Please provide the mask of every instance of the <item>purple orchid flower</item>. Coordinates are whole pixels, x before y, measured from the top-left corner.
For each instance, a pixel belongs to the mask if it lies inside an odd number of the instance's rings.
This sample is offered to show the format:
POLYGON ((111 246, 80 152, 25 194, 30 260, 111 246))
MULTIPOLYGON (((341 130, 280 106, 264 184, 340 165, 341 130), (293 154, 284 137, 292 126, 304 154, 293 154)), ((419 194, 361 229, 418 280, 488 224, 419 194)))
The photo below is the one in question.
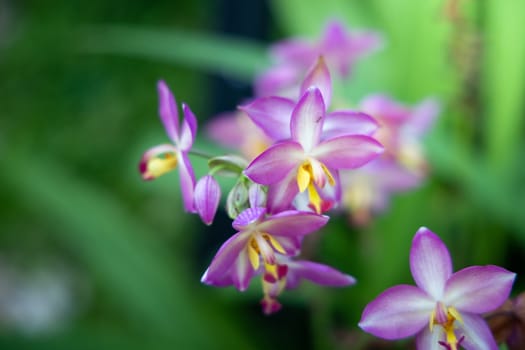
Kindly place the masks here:
POLYGON ((416 105, 411 107, 402 104, 383 94, 376 94, 366 97, 360 104, 361 109, 376 119, 380 126, 374 136, 385 146, 385 151, 382 158, 393 158, 411 172, 423 175, 427 167, 422 148, 422 138, 428 131, 433 124, 440 111, 439 103, 434 98, 427 98, 416 105))
POLYGON ((288 256, 277 254, 277 280, 273 276, 263 275, 263 279, 262 283, 264 295, 261 304, 264 313, 268 315, 276 312, 280 310, 281 306, 277 298, 285 289, 296 289, 304 278, 305 279, 320 285, 332 287, 343 287, 350 286, 356 283, 355 278, 326 265, 310 261, 302 260, 295 260, 288 256))
POLYGON ((340 172, 341 186, 343 190, 341 201, 343 207, 349 211, 353 223, 359 226, 366 226, 372 219, 373 215, 388 209, 390 198, 395 193, 407 191, 420 186, 422 180, 422 176, 411 171, 407 171, 405 167, 392 159, 384 159, 380 157, 368 163, 356 170, 340 172))
POLYGON ((352 135, 344 134, 325 139, 321 139, 324 124, 326 117, 326 108, 321 90, 316 87, 308 87, 292 111, 289 127, 291 140, 283 141, 272 146, 251 162, 244 172, 246 176, 256 183, 269 186, 268 203, 271 212, 277 212, 284 209, 288 209, 295 196, 300 192, 308 191, 310 202, 319 214, 321 210, 321 198, 317 189, 323 189, 326 183, 335 186, 335 179, 333 173, 339 169, 352 169, 364 165, 382 152, 382 146, 373 138, 363 135, 352 135))
POLYGON ((294 94, 293 99, 287 98, 280 96, 271 96, 258 98, 245 105, 238 107, 249 116, 253 122, 266 134, 269 139, 276 141, 291 139, 290 124, 292 113, 297 105, 297 100, 301 98, 309 88, 316 87, 320 90, 325 108, 326 118, 323 123, 321 138, 328 138, 346 134, 363 135, 371 135, 377 131, 379 124, 370 116, 361 112, 350 110, 339 110, 328 112, 332 94, 331 76, 325 61, 321 56, 310 69, 299 87, 298 94, 294 94))
POLYGON ((265 208, 256 207, 244 210, 233 222, 233 226, 238 232, 229 239, 222 245, 201 279, 203 283, 216 286, 224 286, 233 285, 240 291, 246 290, 252 277, 262 270, 266 274, 278 278, 276 253, 295 256, 299 251, 302 237, 317 230, 326 224, 328 217, 314 214, 295 211, 286 211, 267 217, 265 208))
POLYGON ((348 77, 352 67, 356 61, 368 55, 382 46, 382 39, 378 33, 370 31, 349 31, 341 21, 333 20, 327 23, 322 37, 315 41, 300 39, 292 39, 277 43, 271 49, 271 55, 277 64, 257 78, 255 85, 256 95, 261 96, 279 95, 284 96, 292 96, 299 85, 303 74, 319 56, 324 56, 330 68, 344 78, 348 77))
POLYGON ((457 350, 460 346, 468 350, 498 350, 497 345, 481 314, 497 309, 508 297, 516 275, 500 267, 491 265, 483 266, 472 266, 453 273, 451 259, 447 248, 437 235, 426 228, 420 228, 414 236, 410 253, 410 268, 417 286, 399 285, 388 289, 365 307, 359 326, 366 331, 383 339, 399 339, 417 334, 416 342, 418 350, 457 350))
POLYGON ((183 199, 184 207, 187 212, 194 212, 194 200, 193 195, 195 184, 195 176, 188 155, 194 141, 197 129, 197 122, 195 116, 187 105, 183 103, 182 107, 184 118, 179 128, 179 118, 176 101, 173 95, 164 81, 159 81, 157 85, 159 96, 159 114, 167 134, 173 144, 162 144, 149 149, 143 155, 139 164, 139 169, 144 180, 152 180, 172 170, 178 166, 179 170, 180 183, 183 199))

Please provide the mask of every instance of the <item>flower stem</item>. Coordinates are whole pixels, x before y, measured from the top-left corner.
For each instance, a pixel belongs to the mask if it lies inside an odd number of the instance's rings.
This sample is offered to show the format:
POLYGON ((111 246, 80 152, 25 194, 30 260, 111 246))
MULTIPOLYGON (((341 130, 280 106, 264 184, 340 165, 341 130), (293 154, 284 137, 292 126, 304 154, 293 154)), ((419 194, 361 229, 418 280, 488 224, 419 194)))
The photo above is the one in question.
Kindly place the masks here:
POLYGON ((188 153, 192 155, 194 155, 205 159, 208 160, 214 157, 215 156, 211 155, 210 154, 199 150, 191 149, 188 153))

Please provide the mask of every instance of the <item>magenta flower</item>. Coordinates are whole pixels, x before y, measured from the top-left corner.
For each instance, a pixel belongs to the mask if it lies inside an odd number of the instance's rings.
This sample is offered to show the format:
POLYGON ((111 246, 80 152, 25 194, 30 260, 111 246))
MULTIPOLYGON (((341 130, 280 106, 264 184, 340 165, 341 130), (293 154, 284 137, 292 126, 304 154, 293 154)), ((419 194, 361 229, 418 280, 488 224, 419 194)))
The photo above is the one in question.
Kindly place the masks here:
POLYGON ((255 182, 269 187, 268 206, 273 213, 288 208, 296 195, 300 192, 308 191, 310 202, 319 214, 321 210, 321 199, 318 190, 324 188, 326 184, 335 185, 334 172, 340 169, 352 169, 361 166, 374 158, 382 152, 382 146, 373 138, 363 135, 336 134, 333 138, 321 139, 321 135, 326 117, 326 109, 322 93, 317 87, 309 87, 295 106, 292 112, 289 127, 291 139, 275 144, 253 160, 245 170, 245 175, 255 182))
POLYGON ((302 260, 295 260, 289 257, 277 254, 277 279, 273 278, 275 276, 264 274, 262 283, 264 295, 261 304, 264 313, 268 315, 280 311, 281 305, 276 298, 286 289, 292 289, 297 288, 301 281, 305 279, 320 285, 334 287, 343 287, 350 286, 356 283, 355 278, 326 265, 310 261, 302 260))
POLYGON ((516 275, 500 267, 491 265, 483 266, 472 266, 453 273, 451 260, 448 250, 439 237, 426 228, 419 228, 413 240, 410 255, 410 268, 417 286, 399 285, 388 289, 365 307, 359 326, 366 331, 383 339, 399 339, 417 334, 416 342, 418 350, 457 350, 460 346, 469 350, 498 350, 497 345, 481 314, 497 309, 508 297, 516 275))
POLYGON ((283 41, 274 45, 271 50, 271 55, 276 63, 275 66, 266 71, 255 81, 256 96, 268 96, 272 95, 293 96, 305 71, 312 65, 319 56, 324 56, 331 70, 344 78, 348 77, 352 67, 357 60, 366 56, 379 48, 382 44, 382 39, 378 33, 370 31, 350 31, 341 21, 333 20, 327 23, 322 37, 315 41, 297 38, 283 41))
POLYGON ((223 286, 234 285, 238 290, 243 291, 247 288, 252 277, 262 270, 266 274, 278 279, 277 262, 276 253, 295 256, 299 251, 302 237, 317 230, 326 224, 328 217, 314 214, 295 211, 285 211, 272 216, 266 216, 266 209, 258 207, 259 208, 249 208, 240 213, 234 221, 233 226, 238 232, 222 245, 201 279, 203 283, 216 286, 223 286))
POLYGON ((195 116, 186 104, 182 104, 184 118, 179 128, 179 118, 176 101, 173 95, 164 81, 159 81, 157 85, 159 96, 159 114, 167 134, 173 144, 162 144, 149 149, 143 155, 139 164, 139 169, 144 180, 152 180, 172 170, 178 166, 183 201, 185 210, 189 212, 194 212, 193 194, 195 185, 195 179, 194 172, 188 157, 188 153, 193 145, 197 128, 197 122, 195 116))

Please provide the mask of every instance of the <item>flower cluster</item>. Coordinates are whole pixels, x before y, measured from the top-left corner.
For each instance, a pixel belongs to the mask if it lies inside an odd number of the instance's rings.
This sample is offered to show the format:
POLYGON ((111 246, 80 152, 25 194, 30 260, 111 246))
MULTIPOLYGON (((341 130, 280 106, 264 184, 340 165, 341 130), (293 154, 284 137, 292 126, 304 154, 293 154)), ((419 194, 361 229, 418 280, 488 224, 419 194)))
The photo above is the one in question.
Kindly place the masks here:
MULTIPOLYGON (((437 115, 440 108, 435 100, 427 99, 410 108, 381 93, 368 96, 361 102, 359 110, 333 107, 332 100, 337 100, 337 107, 347 106, 332 88, 332 80, 347 78, 355 61, 375 50, 382 43, 379 35, 369 32, 350 32, 339 22, 333 21, 319 41, 291 40, 277 44, 272 49, 276 64, 258 77, 255 83, 256 97, 241 105, 236 112, 222 115, 207 126, 211 139, 237 150, 237 154, 208 157, 209 172, 197 181, 189 158, 191 154, 204 155, 192 149, 197 129, 196 119, 188 106, 182 104, 183 118, 181 123, 174 95, 162 80, 158 84, 160 117, 171 143, 153 147, 143 155, 139 167, 144 180, 150 180, 178 167, 185 211, 199 215, 205 224, 212 224, 221 200, 222 191, 215 177, 235 176, 235 185, 227 191, 225 208, 235 231, 222 245, 201 278, 202 283, 218 287, 233 286, 240 291, 246 290, 254 278, 260 278, 263 292, 261 303, 264 314, 274 313, 282 307, 277 298, 284 290, 297 287, 302 279, 326 286, 350 286, 356 282, 353 277, 326 265, 300 259, 304 238, 327 225, 331 209, 345 209, 351 213, 354 222, 364 224, 370 220, 371 214, 385 208, 390 194, 415 187, 424 179, 427 167, 420 140, 437 115)), ((383 338, 395 339, 417 334, 418 348, 456 350, 461 346, 470 349, 494 349, 495 342, 480 314, 495 309, 508 297, 515 275, 497 266, 471 267, 453 274, 448 250, 436 235, 422 227, 415 236, 409 262, 417 287, 399 286, 389 289, 366 307, 360 325, 362 329, 383 338)))

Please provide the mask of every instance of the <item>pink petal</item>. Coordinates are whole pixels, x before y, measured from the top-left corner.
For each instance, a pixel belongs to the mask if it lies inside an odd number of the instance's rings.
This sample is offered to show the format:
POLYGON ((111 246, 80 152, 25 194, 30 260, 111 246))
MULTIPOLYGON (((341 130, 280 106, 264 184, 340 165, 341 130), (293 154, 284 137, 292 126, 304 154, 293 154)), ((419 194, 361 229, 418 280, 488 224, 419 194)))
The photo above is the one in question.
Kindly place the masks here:
POLYGON ((358 327, 378 337, 386 339, 398 339, 414 335, 428 325, 431 313, 435 306, 435 302, 429 298, 425 292, 414 286, 404 285, 399 285, 388 289, 367 305, 364 311, 358 327))
POLYGON ((414 279, 417 285, 436 300, 440 300, 444 292, 446 282, 452 273, 452 264, 448 249, 438 236, 423 226, 416 233, 413 239, 410 255, 410 268, 414 279))
POLYGON ((293 61, 301 60, 306 56, 310 56, 312 49, 312 45, 308 42, 302 39, 290 39, 274 44, 271 48, 271 54, 276 60, 281 61, 293 61))
POLYGON ((179 140, 179 119, 176 101, 173 95, 164 81, 160 80, 157 84, 157 86, 159 97, 159 113, 162 122, 167 133, 169 137, 173 142, 177 144, 179 140))
POLYGON ((378 120, 382 123, 391 123, 400 124, 405 122, 411 117, 411 111, 405 106, 392 99, 391 97, 381 94, 367 96, 361 103, 361 108, 365 113, 369 114, 374 118, 378 120))
POLYGON ((319 141, 325 117, 325 110, 326 110, 322 95, 319 89, 310 87, 306 91, 300 99, 292 113, 291 122, 290 126, 292 139, 300 143, 305 151, 309 152, 319 141))
POLYGON ((322 142, 312 150, 311 155, 328 167, 334 169, 353 169, 361 166, 376 158, 383 150, 382 145, 374 139, 368 136, 360 135, 348 135, 333 138, 322 142))
POLYGON ((361 112, 346 110, 340 110, 329 113, 324 121, 322 137, 326 139, 332 138, 337 136, 350 135, 362 135, 371 136, 378 129, 379 125, 376 120, 367 114, 361 112))
POLYGON ((446 282, 444 303, 455 307, 461 312, 466 312, 480 314, 491 311, 497 308, 509 297, 516 274, 497 266, 489 265, 487 266, 474 266, 463 269, 453 274, 446 282))
POLYGON ((244 174, 253 181, 260 184, 267 185, 275 183, 283 179, 290 172, 299 165, 304 157, 304 153, 301 145, 295 142, 282 142, 271 147, 254 159, 244 171, 244 174))
POLYGON ((300 250, 302 241, 302 237, 293 237, 278 236, 274 237, 281 245, 288 256, 295 256, 300 253, 300 250))
POLYGON ((183 119, 179 145, 182 151, 189 151, 192 145, 196 135, 197 129, 197 121, 195 116, 191 110, 187 105, 183 103, 182 106, 184 117, 184 121, 183 119))
POLYGON ((499 350, 491 331, 485 321, 481 316, 467 313, 462 313, 463 325, 460 324, 460 333, 465 336, 461 344, 461 346, 468 350, 499 350))
POLYGON ((287 263, 289 269, 288 270, 286 281, 286 285, 287 289, 292 289, 298 286, 301 279, 307 279, 317 284, 326 286, 337 287, 341 287, 353 285, 357 282, 353 277, 343 273, 327 265, 317 263, 309 261, 299 261, 295 260, 287 263))
POLYGON ((298 86, 304 73, 303 68, 300 67, 294 64, 280 64, 280 65, 272 67, 267 70, 257 77, 254 84, 255 96, 259 97, 276 96, 296 98, 298 86))
POLYGON ((332 84, 330 74, 327 66, 324 59, 320 56, 316 63, 310 69, 302 83, 300 89, 300 97, 311 87, 317 87, 320 91, 322 95, 324 103, 326 107, 330 106, 332 95, 332 84))
POLYGON ((298 237, 316 231, 325 225, 329 218, 326 216, 305 212, 301 212, 293 210, 281 212, 268 218, 258 226, 258 230, 262 232, 266 232, 272 235, 279 236, 285 236, 298 237))
POLYGON ((290 121, 293 109, 295 105, 293 101, 286 98, 278 97, 263 97, 257 99, 246 105, 238 107, 239 109, 246 113, 254 123, 258 126, 273 140, 284 140, 290 138, 290 121))
POLYGON ((207 175, 199 180, 196 185, 195 190, 194 196, 195 200, 195 208, 202 220, 206 225, 210 225, 213 221, 215 215, 217 211, 221 195, 220 187, 216 180, 211 176, 211 175, 207 175))
POLYGON ((416 337, 416 349, 427 350, 447 350, 443 346, 438 343, 445 340, 445 335, 441 326, 434 326, 432 333, 429 327, 425 327, 416 337))
POLYGON ((192 166, 186 153, 178 152, 178 156, 179 164, 178 162, 179 172, 180 186, 182 194, 184 207, 186 212, 195 212, 194 203, 194 199, 195 177, 192 166))
POLYGON ((254 276, 255 272, 250 262, 247 249, 243 249, 240 253, 238 258, 232 268, 231 273, 233 283, 239 291, 245 291, 248 287, 252 277, 254 276))
POLYGON ((299 191, 295 172, 291 171, 287 175, 284 179, 276 183, 269 185, 268 189, 267 200, 267 206, 269 213, 276 213, 290 209, 292 202, 299 191))
POLYGON ((264 216, 266 213, 266 208, 256 207, 254 208, 248 208, 242 211, 235 219, 232 224, 235 229, 240 231, 245 229, 249 226, 263 220, 264 216))
POLYGON ((438 116, 441 110, 441 106, 437 100, 433 98, 427 98, 421 102, 413 108, 411 117, 410 126, 412 133, 417 136, 421 136, 433 125, 435 120, 438 116))
POLYGON ((225 277, 224 276, 229 273, 239 256, 246 246, 251 235, 240 232, 231 237, 221 246, 200 281, 210 285, 214 285, 218 284, 223 285, 225 277))

